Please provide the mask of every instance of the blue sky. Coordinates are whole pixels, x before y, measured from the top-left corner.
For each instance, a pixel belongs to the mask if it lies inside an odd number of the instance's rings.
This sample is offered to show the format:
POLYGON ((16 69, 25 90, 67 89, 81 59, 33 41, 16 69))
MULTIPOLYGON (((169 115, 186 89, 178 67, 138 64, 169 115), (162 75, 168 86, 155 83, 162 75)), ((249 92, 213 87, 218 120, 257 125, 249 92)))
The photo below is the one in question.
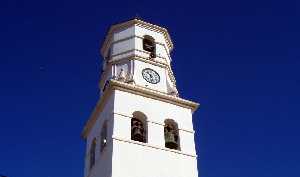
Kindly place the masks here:
POLYGON ((168 28, 175 45, 172 55, 173 61, 172 66, 176 76, 178 89, 182 97, 202 103, 201 107, 194 115, 199 170, 201 177, 291 177, 300 176, 299 108, 300 104, 300 22, 300 2, 295 0, 282 1, 260 0, 246 1, 242 0, 176 1, 110 1, 98 0, 85 1, 67 0, 37 1, 29 0, 25 1, 5 0, 0 2, 0 151, 0 173, 12 177, 83 177, 84 141, 80 139, 80 133, 99 96, 97 87, 102 59, 99 55, 99 48, 108 28, 112 24, 132 18, 137 14, 145 20, 168 28))

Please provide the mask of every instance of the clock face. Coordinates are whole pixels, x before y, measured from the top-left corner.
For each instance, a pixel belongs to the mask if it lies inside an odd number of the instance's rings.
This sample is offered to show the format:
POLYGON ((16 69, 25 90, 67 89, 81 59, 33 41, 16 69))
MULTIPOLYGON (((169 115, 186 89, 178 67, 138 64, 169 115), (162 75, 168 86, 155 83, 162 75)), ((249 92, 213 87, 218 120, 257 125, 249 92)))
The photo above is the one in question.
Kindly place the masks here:
POLYGON ((156 84, 160 82, 160 77, 158 73, 152 69, 148 68, 144 68, 146 69, 143 69, 142 74, 143 78, 148 82, 154 84, 156 84))

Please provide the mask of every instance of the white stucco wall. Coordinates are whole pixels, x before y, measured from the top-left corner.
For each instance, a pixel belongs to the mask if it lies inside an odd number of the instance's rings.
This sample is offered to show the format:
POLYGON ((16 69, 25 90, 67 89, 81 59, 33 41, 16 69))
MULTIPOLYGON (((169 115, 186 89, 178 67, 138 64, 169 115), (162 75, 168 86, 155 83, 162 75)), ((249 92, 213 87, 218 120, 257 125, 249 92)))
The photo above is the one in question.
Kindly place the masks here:
POLYGON ((114 113, 116 113, 114 116, 114 127, 118 127, 113 130, 113 136, 119 137, 123 139, 130 139, 130 119, 125 117, 132 117, 132 112, 139 111, 143 113, 147 116, 148 126, 148 143, 157 145, 163 148, 164 146, 164 131, 163 127, 165 119, 173 119, 178 125, 180 136, 182 135, 185 138, 180 138, 180 143, 182 152, 195 155, 194 133, 193 132, 192 115, 191 110, 179 106, 153 99, 117 90, 115 93, 114 113))
POLYGON ((118 31, 115 31, 115 32, 113 36, 113 41, 116 41, 121 40, 125 38, 128 38, 134 35, 135 35, 135 28, 136 27, 133 26, 129 27, 129 28, 118 31))
POLYGON ((170 64, 170 56, 169 54, 170 52, 167 46, 166 40, 164 37, 162 33, 152 31, 135 25, 129 28, 114 32, 112 36, 112 40, 110 44, 108 44, 111 49, 111 56, 112 56, 111 60, 119 60, 126 57, 133 55, 133 54, 148 58, 149 56, 148 52, 144 51, 143 48, 142 42, 142 38, 146 35, 152 36, 155 40, 156 44, 156 51, 157 57, 154 59, 156 60, 163 63, 170 64), (135 49, 136 51, 131 51, 135 49))
POLYGON ((171 177, 198 177, 197 169, 197 165, 196 158, 175 153, 171 152, 163 151, 159 149, 155 149, 150 147, 114 140, 113 146, 113 164, 112 177, 128 177, 126 176, 135 177, 171 177))
POLYGON ((109 172, 109 168, 107 168, 107 165, 102 165, 109 161, 111 157, 110 153, 109 153, 112 149, 112 141, 111 136, 113 128, 112 120, 112 115, 114 104, 114 94, 112 94, 107 100, 107 101, 102 111, 97 118, 97 119, 90 131, 87 137, 86 142, 85 166, 84 172, 84 176, 87 177, 87 176, 91 177, 98 176, 95 174, 108 174, 109 172), (107 121, 108 137, 108 141, 107 145, 106 150, 101 153, 100 152, 100 137, 103 124, 106 120, 107 121), (90 150, 92 142, 95 137, 96 139, 96 151, 95 155, 96 157, 95 165, 91 170, 90 167, 89 161, 90 157, 90 150))
POLYGON ((192 122, 192 114, 190 109, 184 108, 179 106, 153 99, 122 91, 115 90, 109 98, 106 105, 96 121, 87 138, 86 166, 85 173, 85 177, 122 177, 126 176, 137 177, 151 177, 155 176, 164 177, 197 177, 197 166, 193 127, 192 122), (132 112, 139 111, 147 115, 148 137, 147 143, 136 142, 131 140, 131 122, 132 112), (177 122, 179 130, 181 151, 171 150, 164 147, 164 119, 172 119, 177 122), (104 151, 100 154, 100 133, 104 120, 108 120, 108 141, 107 146, 104 151), (89 151, 91 143, 94 137, 97 137, 96 160, 95 166, 89 170, 89 151))
POLYGON ((192 119, 192 115, 191 110, 178 106, 152 99, 121 91, 115 91, 114 117, 113 144, 112 176, 115 177, 127 176, 136 177, 151 177, 155 176, 164 177, 197 177, 197 166, 192 119), (131 124, 130 122, 133 112, 138 111, 143 113, 147 116, 148 130, 148 143, 137 143, 131 140, 130 141, 131 131, 131 124), (184 129, 179 131, 181 151, 174 150, 170 150, 164 147, 164 121, 166 118, 175 120, 178 124, 179 129, 184 129))

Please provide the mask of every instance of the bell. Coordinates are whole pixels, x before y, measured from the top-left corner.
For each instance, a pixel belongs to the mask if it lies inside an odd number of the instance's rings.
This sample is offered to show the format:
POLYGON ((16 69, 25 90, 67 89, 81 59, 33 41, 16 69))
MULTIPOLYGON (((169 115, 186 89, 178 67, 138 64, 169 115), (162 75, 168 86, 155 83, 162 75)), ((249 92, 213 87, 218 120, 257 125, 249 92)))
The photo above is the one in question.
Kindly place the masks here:
POLYGON ((154 43, 152 41, 148 40, 144 40, 143 45, 143 49, 149 52, 155 51, 154 50, 155 46, 154 48, 154 43))
POLYGON ((171 131, 165 131, 165 147, 172 149, 177 149, 178 147, 178 145, 176 141, 175 134, 171 131))
POLYGON ((132 133, 132 139, 136 141, 143 142, 143 138, 144 140, 143 135, 143 134, 140 128, 136 127, 134 127, 132 133))
POLYGON ((132 119, 132 128, 131 132, 132 140, 138 141, 140 142, 144 142, 144 131, 143 124, 140 120, 134 119, 132 119))

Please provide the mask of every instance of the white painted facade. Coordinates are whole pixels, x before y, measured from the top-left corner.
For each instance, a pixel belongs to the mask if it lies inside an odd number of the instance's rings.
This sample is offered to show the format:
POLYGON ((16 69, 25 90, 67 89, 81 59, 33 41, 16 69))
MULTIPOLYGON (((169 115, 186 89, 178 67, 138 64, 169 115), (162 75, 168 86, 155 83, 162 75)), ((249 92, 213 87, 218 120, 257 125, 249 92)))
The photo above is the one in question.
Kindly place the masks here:
POLYGON ((171 42, 167 35, 166 29, 135 19, 112 27, 105 41, 101 51, 104 56, 104 71, 100 83, 100 88, 102 91, 102 95, 91 117, 88 121, 83 131, 82 135, 86 141, 86 152, 84 176, 89 177, 181 177, 198 177, 197 166, 197 162, 194 139, 194 133, 192 121, 192 114, 197 108, 198 104, 179 98, 177 93, 175 81, 171 68, 171 59, 169 54, 172 49, 171 42), (146 117, 147 134, 146 143, 139 142, 131 140, 131 119, 136 111, 142 112, 146 117), (167 119, 173 119, 178 125, 180 150, 169 149, 165 147, 164 130, 164 121, 167 119), (156 58, 149 58, 149 52, 143 50, 142 40, 144 35, 149 35, 155 39, 156 47, 156 58), (150 68, 156 71, 160 76, 160 81, 156 84, 152 84, 148 82, 143 78, 141 73, 144 68, 150 68), (100 149, 101 130, 106 120, 108 126, 107 137, 107 143, 102 152, 100 149), (90 154, 91 145, 94 139, 96 139, 95 164, 91 167, 90 163, 91 153, 90 154))

